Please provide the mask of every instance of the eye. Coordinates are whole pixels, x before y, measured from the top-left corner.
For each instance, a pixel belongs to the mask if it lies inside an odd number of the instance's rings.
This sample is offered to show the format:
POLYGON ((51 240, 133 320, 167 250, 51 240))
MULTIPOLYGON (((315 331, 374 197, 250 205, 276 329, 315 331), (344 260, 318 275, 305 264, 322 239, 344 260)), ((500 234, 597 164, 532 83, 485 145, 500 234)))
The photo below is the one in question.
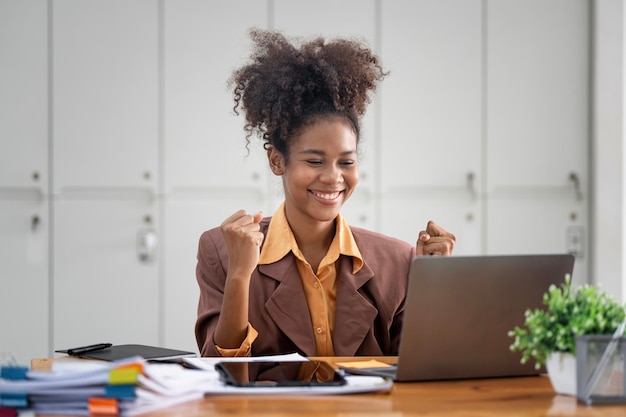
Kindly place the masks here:
POLYGON ((306 160, 307 164, 314 165, 321 165, 323 163, 322 160, 312 159, 308 159, 310 160, 306 160))
POLYGON ((340 160, 340 165, 345 166, 350 166, 354 165, 356 161, 352 160, 342 160, 341 162, 340 160))

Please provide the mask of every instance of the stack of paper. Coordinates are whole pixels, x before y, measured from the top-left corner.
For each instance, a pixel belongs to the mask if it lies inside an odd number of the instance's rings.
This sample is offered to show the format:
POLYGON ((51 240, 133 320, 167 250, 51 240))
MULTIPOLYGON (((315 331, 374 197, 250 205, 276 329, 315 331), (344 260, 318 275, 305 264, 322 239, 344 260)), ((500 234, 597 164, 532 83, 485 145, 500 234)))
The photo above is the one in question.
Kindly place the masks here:
POLYGON ((305 361, 309 359, 297 354, 247 358, 185 358, 184 362, 196 369, 190 369, 175 363, 151 363, 140 357, 111 362, 87 360, 59 360, 54 362, 50 372, 30 371, 25 368, 18 376, 0 377, 0 407, 33 410, 36 414, 65 415, 112 415, 131 416, 156 410, 187 401, 199 399, 205 395, 260 394, 326 395, 389 391, 394 383, 387 379, 365 376, 345 376, 347 383, 341 386, 287 386, 260 388, 239 387, 226 385, 215 368, 216 363, 222 361, 305 361))
POLYGON ((23 398, 28 401, 20 408, 28 408, 39 414, 89 415, 96 414, 131 416, 159 409, 183 402, 202 398, 207 379, 215 378, 210 373, 188 369, 176 364, 155 364, 146 362, 143 358, 139 357, 115 362, 85 361, 58 361, 54 363, 51 372, 43 372, 31 371, 27 372, 24 379, 0 379, 0 398, 23 398))

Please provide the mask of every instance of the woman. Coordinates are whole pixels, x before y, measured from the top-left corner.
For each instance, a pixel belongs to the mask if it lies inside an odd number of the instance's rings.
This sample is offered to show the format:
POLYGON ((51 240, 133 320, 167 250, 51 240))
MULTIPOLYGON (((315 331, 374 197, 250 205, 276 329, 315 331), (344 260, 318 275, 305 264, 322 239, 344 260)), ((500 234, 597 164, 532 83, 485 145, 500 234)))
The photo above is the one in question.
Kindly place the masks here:
POLYGON ((299 45, 291 44, 281 33, 252 30, 255 47, 252 62, 233 73, 235 108, 244 110, 248 145, 254 133, 262 137, 272 172, 282 178, 285 200, 271 218, 240 210, 225 220, 220 227, 206 232, 200 238, 197 271, 200 295, 195 335, 202 356, 231 356, 264 355, 295 352, 311 356, 394 355, 398 349, 410 261, 416 255, 451 255, 456 238, 433 222, 420 232, 415 246, 377 233, 349 226, 339 212, 358 184, 358 147, 361 118, 369 101, 368 95, 385 76, 378 59, 366 46, 351 40, 326 41, 321 38, 299 45))

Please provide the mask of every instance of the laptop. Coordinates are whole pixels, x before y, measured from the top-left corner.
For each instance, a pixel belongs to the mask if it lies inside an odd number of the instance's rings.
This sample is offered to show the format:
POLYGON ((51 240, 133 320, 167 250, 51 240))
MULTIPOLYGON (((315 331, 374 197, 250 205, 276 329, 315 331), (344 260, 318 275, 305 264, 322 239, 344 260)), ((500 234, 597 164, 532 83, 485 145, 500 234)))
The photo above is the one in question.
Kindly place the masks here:
POLYGON ((542 369, 536 370, 533 359, 525 364, 520 363, 521 353, 509 350, 513 340, 507 333, 516 326, 522 326, 526 309, 543 308, 543 295, 551 284, 559 285, 564 282, 565 276, 573 272, 574 256, 569 254, 536 255, 457 256, 445 257, 417 257, 412 260, 406 302, 406 307, 397 363, 394 367, 358 370, 359 373, 387 376, 399 382, 413 381, 463 379, 536 375, 546 371, 542 369))

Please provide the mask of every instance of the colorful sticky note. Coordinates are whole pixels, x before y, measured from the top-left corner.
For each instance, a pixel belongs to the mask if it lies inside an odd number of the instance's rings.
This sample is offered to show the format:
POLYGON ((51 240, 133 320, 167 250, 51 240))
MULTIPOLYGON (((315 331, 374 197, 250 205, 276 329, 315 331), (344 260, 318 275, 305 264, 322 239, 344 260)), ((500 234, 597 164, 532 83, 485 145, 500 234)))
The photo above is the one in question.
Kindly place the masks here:
POLYGON ((126 399, 134 399, 136 396, 135 388, 136 390, 136 385, 120 384, 114 385, 105 385, 105 396, 109 398, 126 399))
POLYGON ((17 417, 17 409, 15 408, 6 407, 0 406, 0 417, 17 417))
POLYGON ((0 396, 0 406, 7 407, 13 407, 20 408, 28 406, 28 401, 27 394, 23 393, 2 393, 0 396))
POLYGON ((109 373, 109 384, 122 384, 120 385, 129 384, 136 384, 138 379, 138 375, 140 374, 140 370, 135 367, 129 368, 120 368, 112 369, 109 373))
POLYGON ((117 415, 119 411, 118 403, 117 399, 109 398, 93 397, 89 399, 88 404, 88 408, 90 415, 117 415))
POLYGON ((345 368, 360 369, 367 368, 372 368, 389 367, 392 365, 376 360, 371 360, 339 362, 335 364, 345 368))
POLYGON ((30 370, 26 367, 16 366, 4 366, 0 368, 0 378, 4 379, 13 380, 22 380, 26 378, 26 373, 30 370))

